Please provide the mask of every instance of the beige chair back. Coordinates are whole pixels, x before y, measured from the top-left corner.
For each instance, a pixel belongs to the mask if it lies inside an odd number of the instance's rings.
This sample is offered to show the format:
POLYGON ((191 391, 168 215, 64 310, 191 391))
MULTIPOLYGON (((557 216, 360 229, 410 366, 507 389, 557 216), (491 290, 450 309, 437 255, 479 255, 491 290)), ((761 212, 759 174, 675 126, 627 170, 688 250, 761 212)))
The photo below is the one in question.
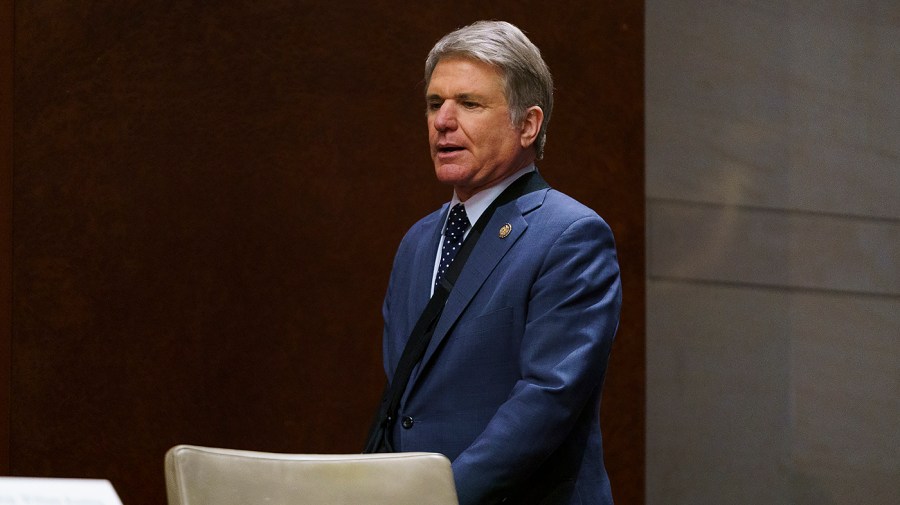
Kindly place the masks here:
POLYGON ((450 463, 444 455, 429 453, 361 454, 347 455, 317 455, 269 453, 180 445, 168 450, 165 460, 166 478, 169 505, 458 505, 450 463))

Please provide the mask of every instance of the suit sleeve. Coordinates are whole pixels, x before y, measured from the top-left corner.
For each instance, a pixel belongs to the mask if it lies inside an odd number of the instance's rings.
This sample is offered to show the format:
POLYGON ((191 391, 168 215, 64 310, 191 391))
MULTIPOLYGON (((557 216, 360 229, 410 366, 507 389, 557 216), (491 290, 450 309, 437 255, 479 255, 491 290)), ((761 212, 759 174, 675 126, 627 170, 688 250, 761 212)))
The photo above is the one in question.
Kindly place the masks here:
POLYGON ((603 382, 611 346, 617 328, 621 303, 620 275, 611 231, 603 220, 595 215, 577 220, 567 227, 546 253, 530 293, 519 361, 521 377, 480 436, 453 461, 453 468, 461 505, 492 503, 511 491, 524 481, 555 451, 571 432, 578 418, 603 382))

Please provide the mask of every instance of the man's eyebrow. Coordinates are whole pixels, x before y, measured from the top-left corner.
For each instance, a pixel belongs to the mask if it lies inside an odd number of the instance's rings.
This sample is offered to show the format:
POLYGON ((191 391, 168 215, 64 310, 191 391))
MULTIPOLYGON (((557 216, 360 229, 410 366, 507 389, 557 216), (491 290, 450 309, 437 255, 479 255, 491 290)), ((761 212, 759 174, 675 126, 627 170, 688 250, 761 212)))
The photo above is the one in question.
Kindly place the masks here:
MULTIPOLYGON (((475 93, 459 93, 451 97, 457 101, 476 100, 481 100, 484 98, 480 95, 475 93)), ((436 93, 432 93, 427 95, 426 96, 426 100, 434 100, 438 99, 442 100, 446 99, 446 98, 436 93)))

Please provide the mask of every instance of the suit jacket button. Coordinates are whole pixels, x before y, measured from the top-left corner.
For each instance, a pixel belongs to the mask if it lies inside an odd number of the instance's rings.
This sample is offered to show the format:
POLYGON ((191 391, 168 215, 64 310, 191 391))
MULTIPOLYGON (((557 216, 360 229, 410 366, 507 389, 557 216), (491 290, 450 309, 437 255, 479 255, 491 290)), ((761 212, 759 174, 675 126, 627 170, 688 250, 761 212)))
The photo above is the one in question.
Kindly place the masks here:
POLYGON ((407 416, 402 419, 401 424, 403 428, 408 429, 412 428, 414 421, 412 417, 407 416))

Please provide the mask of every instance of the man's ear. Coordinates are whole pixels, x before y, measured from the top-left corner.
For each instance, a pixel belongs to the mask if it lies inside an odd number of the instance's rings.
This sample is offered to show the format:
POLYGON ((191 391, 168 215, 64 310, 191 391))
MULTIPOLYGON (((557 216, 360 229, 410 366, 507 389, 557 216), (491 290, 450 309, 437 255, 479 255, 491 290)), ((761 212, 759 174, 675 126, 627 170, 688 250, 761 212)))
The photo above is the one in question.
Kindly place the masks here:
POLYGON ((520 141, 522 147, 527 149, 529 147, 534 143, 540 131, 544 116, 542 109, 538 106, 532 106, 526 111, 521 128, 520 141))

